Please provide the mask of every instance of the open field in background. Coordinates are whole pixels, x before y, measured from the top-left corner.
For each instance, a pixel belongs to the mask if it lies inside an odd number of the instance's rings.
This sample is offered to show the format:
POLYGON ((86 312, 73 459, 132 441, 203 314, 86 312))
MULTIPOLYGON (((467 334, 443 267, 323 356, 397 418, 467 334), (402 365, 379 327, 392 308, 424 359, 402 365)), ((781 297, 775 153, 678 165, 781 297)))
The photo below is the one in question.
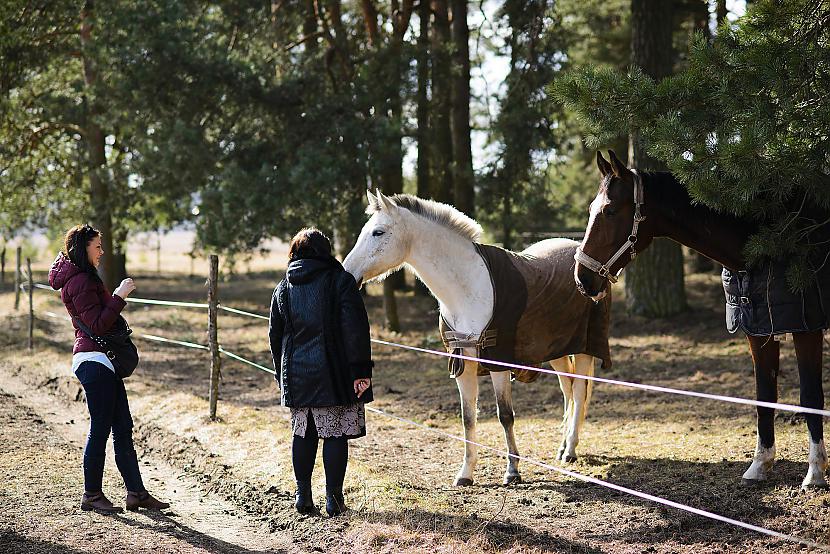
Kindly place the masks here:
MULTIPOLYGON (((291 508, 290 434, 287 410, 280 408, 272 376, 224 357, 217 423, 207 422, 208 358, 206 352, 136 340, 144 359, 128 386, 141 456, 162 459, 212 493, 235 505, 243 516, 264 523, 276 537, 291 537, 290 551, 359 552, 795 552, 799 547, 635 499, 522 463, 523 485, 500 487, 505 461, 497 455, 482 451, 473 488, 455 488, 451 484, 463 456, 462 444, 370 413, 368 437, 353 442, 347 484, 347 500, 354 509, 350 517, 333 520, 296 517, 291 508)), ((821 542, 830 542, 830 492, 801 492, 798 487, 806 470, 807 434, 801 418, 782 413, 777 420, 778 461, 772 482, 759 488, 739 484, 755 445, 754 408, 597 385, 573 470, 735 518, 821 542)), ((687 277, 691 312, 667 320, 649 321, 623 314, 619 297, 613 314, 612 343, 613 368, 596 372, 599 376, 754 398, 751 364, 744 337, 725 333, 719 277, 700 274, 687 277)), ((71 336, 68 322, 37 316, 35 354, 25 352, 26 314, 12 310, 13 294, 0 292, 0 348, 0 389, 11 380, 51 394, 85 423, 78 385, 69 370, 71 336)), ((375 407, 461 435, 459 393, 447 374, 445 359, 375 345, 375 407)), ((520 453, 552 464, 560 437, 562 399, 556 378, 543 375, 535 384, 515 384, 516 432, 520 453)), ((378 327, 383 318, 379 286, 371 286, 367 303, 375 337, 418 346, 439 347, 434 300, 401 294, 398 302, 404 333, 390 335, 378 327)), ((206 311, 131 305, 125 315, 137 331, 206 344, 206 311)), ((219 339, 224 348, 270 367, 266 322, 219 312, 219 339)), ((265 314, 279 271, 239 274, 220 285, 220 300, 226 305, 265 314)), ((204 277, 135 272, 140 297, 204 302, 204 277)), ((489 379, 480 379, 479 441, 503 449, 503 440, 489 379)), ((791 341, 782 344, 781 402, 798 403, 797 373, 791 341)), ((5 514, 0 524, 33 542, 45 540, 40 529, 23 526, 18 515, 5 514)), ((79 453, 68 464, 61 487, 75 494, 82 485, 79 453)), ((36 291, 36 309, 64 313, 57 295, 36 291)), ((59 544, 83 552, 85 544, 70 537, 48 539, 60 553, 59 544)), ((0 457, 0 475, 15 473, 19 458, 0 457)), ((323 500, 323 471, 315 471, 315 499, 323 500)), ((31 516, 46 517, 54 507, 42 502, 31 516)), ((2 492, 16 502, 27 502, 22 493, 2 492)), ((229 549, 236 543, 225 534, 222 539, 229 549)))
MULTIPOLYGON (((127 249, 127 272, 160 273, 169 273, 207 275, 209 267, 208 255, 203 253, 197 255, 191 260, 190 254, 193 248, 194 231, 179 229, 160 234, 154 233, 140 233, 129 237, 127 249)), ((12 275, 16 247, 21 244, 24 249, 23 258, 31 254, 33 269, 46 272, 61 246, 56 243, 50 244, 49 240, 41 233, 25 238, 7 242, 6 265, 7 274, 12 275)), ((255 252, 248 258, 239 257, 234 267, 236 273, 246 273, 278 270, 285 268, 288 248, 286 243, 276 239, 272 239, 263 243, 259 252, 255 252)), ((228 260, 222 259, 221 272, 228 272, 228 260)))

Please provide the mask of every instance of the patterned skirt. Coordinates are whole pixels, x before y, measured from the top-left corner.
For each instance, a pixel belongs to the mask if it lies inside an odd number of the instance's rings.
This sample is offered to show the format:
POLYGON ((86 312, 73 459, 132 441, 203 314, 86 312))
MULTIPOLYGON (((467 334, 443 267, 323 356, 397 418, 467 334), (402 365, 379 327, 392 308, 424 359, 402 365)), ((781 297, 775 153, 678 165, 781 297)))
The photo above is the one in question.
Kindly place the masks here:
POLYGON ((291 408, 291 420, 293 434, 300 437, 305 437, 310 413, 313 419, 319 438, 330 438, 343 437, 350 439, 366 436, 365 408, 363 402, 358 403, 344 406, 318 407, 291 408))

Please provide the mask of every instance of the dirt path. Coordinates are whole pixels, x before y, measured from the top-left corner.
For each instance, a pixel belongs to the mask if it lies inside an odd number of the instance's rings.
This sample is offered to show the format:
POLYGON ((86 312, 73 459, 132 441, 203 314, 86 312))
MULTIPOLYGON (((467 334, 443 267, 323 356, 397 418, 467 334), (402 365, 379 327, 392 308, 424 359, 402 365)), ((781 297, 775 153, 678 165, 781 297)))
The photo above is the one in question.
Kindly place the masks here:
MULTIPOLYGON (((174 507, 160 514, 144 512, 108 516, 81 512, 78 508, 82 451, 88 420, 82 403, 67 405, 41 389, 32 389, 10 375, 6 367, 0 365, 0 472, 3 484, 0 488, 3 515, 0 521, 0 553, 137 552, 169 553, 213 552, 224 553, 283 552, 297 551, 286 536, 269 532, 263 523, 240 514, 234 506, 213 494, 206 494, 195 480, 156 458, 142 456, 142 473, 148 488, 159 497, 171 500, 174 507)), ((113 502, 123 506, 123 485, 114 469, 113 456, 110 450, 105 481, 105 491, 113 502)))

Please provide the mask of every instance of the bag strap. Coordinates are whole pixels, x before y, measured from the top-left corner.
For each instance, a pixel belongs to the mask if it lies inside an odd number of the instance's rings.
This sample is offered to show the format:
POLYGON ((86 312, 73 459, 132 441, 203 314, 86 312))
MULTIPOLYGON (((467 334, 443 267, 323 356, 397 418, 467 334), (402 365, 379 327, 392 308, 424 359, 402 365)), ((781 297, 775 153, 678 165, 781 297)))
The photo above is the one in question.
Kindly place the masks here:
POLYGON ((79 317, 72 317, 73 321, 81 330, 101 347, 105 349, 105 353, 110 359, 114 359, 114 356, 110 356, 111 350, 108 344, 103 338, 96 335, 81 321, 79 317))

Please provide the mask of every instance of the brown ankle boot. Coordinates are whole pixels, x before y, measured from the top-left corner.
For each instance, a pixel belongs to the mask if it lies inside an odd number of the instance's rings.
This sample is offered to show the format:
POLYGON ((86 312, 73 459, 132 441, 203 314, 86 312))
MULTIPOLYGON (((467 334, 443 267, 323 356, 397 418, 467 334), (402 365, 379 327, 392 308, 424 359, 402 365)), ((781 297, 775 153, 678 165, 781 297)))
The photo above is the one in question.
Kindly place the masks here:
POLYGON ((140 508, 157 511, 166 509, 170 507, 169 503, 159 501, 146 491, 140 492, 136 492, 128 491, 125 499, 127 510, 132 511, 136 511, 140 508))
POLYGON ((123 513, 123 508, 114 506, 105 496, 102 492, 91 493, 85 492, 82 497, 80 508, 84 511, 95 511, 104 514, 123 513))

